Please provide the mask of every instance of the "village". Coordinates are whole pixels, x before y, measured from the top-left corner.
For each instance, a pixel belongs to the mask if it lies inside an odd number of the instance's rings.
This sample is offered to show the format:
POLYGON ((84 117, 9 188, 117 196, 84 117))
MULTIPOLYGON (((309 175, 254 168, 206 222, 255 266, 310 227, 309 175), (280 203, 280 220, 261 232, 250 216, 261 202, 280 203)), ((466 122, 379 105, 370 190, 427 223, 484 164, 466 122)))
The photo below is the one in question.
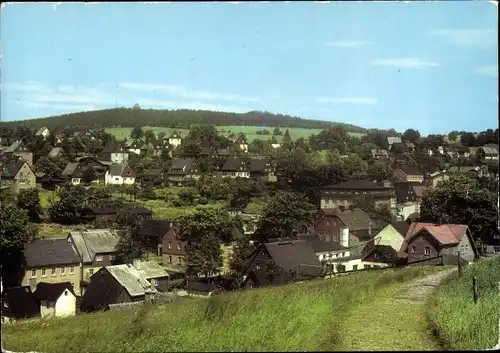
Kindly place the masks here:
MULTIPOLYGON (((1 171, 2 211, 11 232, 18 226, 23 234, 20 245, 3 254, 2 273, 2 324, 19 320, 76 315, 148 303, 165 304, 177 298, 206 298, 227 292, 339 276, 361 271, 417 265, 434 266, 469 264, 481 258, 500 255, 498 208, 483 211, 494 216, 487 222, 452 223, 446 220, 460 218, 449 205, 447 218, 429 220, 429 206, 434 201, 436 213, 446 205, 439 201, 459 196, 443 194, 447 189, 471 184, 466 196, 498 183, 498 129, 474 134, 464 133, 461 140, 476 139, 476 148, 436 135, 420 138, 411 128, 402 134, 374 132, 370 138, 350 137, 342 128, 332 127, 308 139, 292 140, 287 129, 281 141, 249 142, 244 134, 233 134, 232 139, 219 134, 212 125, 195 125, 184 135, 174 129, 169 136, 134 127, 130 139, 120 140, 100 129, 50 129, 42 127, 34 131, 24 126, 2 133, 1 171), (159 191, 180 189, 176 203, 191 205, 193 209, 178 217, 166 218, 140 200, 156 199, 159 191), (318 169, 330 167, 331 173, 306 177, 296 170, 308 160, 317 158, 319 149, 334 151, 318 169), (45 223, 68 225, 59 234, 41 235, 31 230, 45 223), (248 206, 255 194, 269 198, 260 210, 249 210, 248 206), (51 195, 48 211, 41 211, 41 194, 51 195), (30 218, 24 225, 15 225, 14 219, 30 218), (435 161, 435 166, 415 160, 435 161), (218 198, 226 203, 211 202, 218 198)), ((479 203, 465 199, 455 201, 467 208, 463 202, 479 203)))

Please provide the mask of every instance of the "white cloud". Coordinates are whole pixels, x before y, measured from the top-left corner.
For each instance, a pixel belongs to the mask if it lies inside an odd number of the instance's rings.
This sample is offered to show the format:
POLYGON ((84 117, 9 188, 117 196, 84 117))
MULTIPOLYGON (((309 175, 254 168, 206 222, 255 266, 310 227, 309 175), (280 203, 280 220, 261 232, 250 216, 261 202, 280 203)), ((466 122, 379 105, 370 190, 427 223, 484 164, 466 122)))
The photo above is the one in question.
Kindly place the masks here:
POLYGON ((478 48, 488 48, 496 45, 498 35, 495 29, 484 29, 445 29, 437 30, 430 32, 431 35, 443 37, 451 44, 459 46, 466 46, 478 48))
POLYGON ((62 104, 46 103, 42 102, 23 100, 18 100, 13 103, 18 104, 19 104, 40 108, 51 108, 59 110, 77 110, 81 111, 86 110, 91 110, 96 109, 96 107, 92 105, 82 105, 62 104))
POLYGON ((316 102, 322 104, 375 104, 378 102, 377 98, 369 97, 319 97, 315 99, 316 102))
POLYGON ((475 70, 476 73, 480 75, 490 76, 494 77, 498 77, 498 66, 490 65, 492 66, 486 66, 480 67, 475 70))
POLYGON ((257 102, 261 99, 253 97, 246 97, 234 94, 228 94, 208 91, 195 89, 188 89, 187 87, 176 85, 158 84, 136 83, 124 82, 117 85, 121 88, 129 89, 133 91, 162 93, 170 96, 196 100, 211 100, 236 101, 257 102))
POLYGON ((365 45, 365 42, 361 41, 337 41, 333 42, 326 42, 325 44, 326 46, 335 47, 354 47, 361 46, 365 45))
POLYGON ((378 60, 373 62, 373 65, 380 66, 384 66, 398 68, 405 68, 414 69, 434 67, 438 66, 437 62, 433 62, 426 59, 422 59, 413 57, 406 58, 400 58, 384 59, 378 60))

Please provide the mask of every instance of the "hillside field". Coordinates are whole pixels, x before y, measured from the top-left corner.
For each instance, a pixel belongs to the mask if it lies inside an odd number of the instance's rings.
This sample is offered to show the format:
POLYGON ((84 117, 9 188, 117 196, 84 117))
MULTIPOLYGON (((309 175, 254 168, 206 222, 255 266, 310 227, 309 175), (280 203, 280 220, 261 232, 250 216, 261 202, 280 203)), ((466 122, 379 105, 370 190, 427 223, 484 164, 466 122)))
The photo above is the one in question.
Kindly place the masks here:
MULTIPOLYGON (((231 125, 226 126, 217 126, 218 131, 225 136, 232 132, 236 134, 239 133, 244 133, 247 137, 249 143, 255 139, 267 140, 271 138, 274 127, 245 126, 231 125), (267 129, 270 133, 269 135, 258 135, 255 131, 267 129)), ((323 130, 319 129, 291 128, 288 128, 292 139, 292 141, 302 137, 307 138, 313 134, 317 134, 323 130)), ((123 127, 117 128, 107 128, 105 131, 115 136, 118 140, 129 139, 131 128, 123 127)), ((187 136, 188 130, 184 129, 176 129, 163 127, 145 126, 144 125, 143 130, 152 130, 156 133, 163 132, 168 136, 174 131, 178 131, 183 136, 187 136)), ((365 135, 364 133, 349 132, 350 135, 359 137, 365 135)), ((280 142, 282 140, 282 136, 277 136, 277 140, 280 142)), ((284 134, 285 128, 280 128, 284 134)))
POLYGON ((452 350, 472 350, 489 349, 496 345, 499 339, 500 297, 500 257, 496 256, 488 259, 482 260, 468 267, 461 277, 454 276, 444 283, 430 302, 429 309, 429 318, 445 349, 452 350), (472 279, 476 276, 479 298, 476 305, 473 300, 472 279))
MULTIPOLYGON (((170 304, 79 315, 75 317, 60 319, 36 320, 3 325, 3 348, 15 351, 62 352, 83 352, 96 351, 100 352, 219 351, 294 351, 343 350, 345 341, 356 340, 360 329, 351 329, 353 320, 359 318, 351 314, 357 305, 378 301, 381 295, 394 286, 406 284, 418 277, 433 273, 442 269, 438 267, 414 267, 410 268, 367 271, 334 278, 224 294, 205 299, 179 299, 170 304), (349 317, 351 326, 343 324, 349 317)), ((396 350, 411 348, 419 350, 428 347, 426 339, 414 341, 404 338, 422 330, 409 314, 398 330, 403 339, 387 338, 374 332, 364 332, 362 339, 377 340, 378 344, 396 350)), ((394 323, 393 317, 389 315, 384 320, 394 323)), ((363 326, 365 317, 360 317, 359 326, 363 326)), ((404 313, 404 308, 398 308, 397 312, 404 313)))

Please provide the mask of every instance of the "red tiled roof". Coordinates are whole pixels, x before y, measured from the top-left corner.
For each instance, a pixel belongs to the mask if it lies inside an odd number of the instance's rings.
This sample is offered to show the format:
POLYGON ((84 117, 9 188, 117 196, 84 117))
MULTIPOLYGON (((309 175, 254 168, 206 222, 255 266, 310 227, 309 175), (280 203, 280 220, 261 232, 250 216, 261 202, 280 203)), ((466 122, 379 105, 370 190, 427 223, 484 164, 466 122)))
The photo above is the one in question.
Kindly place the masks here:
POLYGON ((415 236, 423 230, 425 230, 434 237, 437 241, 443 245, 449 245, 458 244, 462 239, 465 234, 468 227, 467 225, 451 224, 443 224, 439 225, 432 223, 413 222, 410 226, 406 234, 405 239, 402 245, 401 250, 399 255, 403 257, 407 247, 409 240, 415 236))

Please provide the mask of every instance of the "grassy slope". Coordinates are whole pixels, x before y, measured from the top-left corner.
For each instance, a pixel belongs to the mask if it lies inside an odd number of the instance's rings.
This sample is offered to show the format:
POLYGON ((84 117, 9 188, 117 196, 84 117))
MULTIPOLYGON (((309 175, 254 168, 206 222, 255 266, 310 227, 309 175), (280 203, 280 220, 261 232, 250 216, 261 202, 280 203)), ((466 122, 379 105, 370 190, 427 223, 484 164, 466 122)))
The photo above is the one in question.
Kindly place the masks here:
POLYGON ((445 348, 452 350, 470 350, 490 348, 497 344, 499 331, 498 327, 500 306, 500 295, 498 287, 500 280, 500 256, 494 258, 483 260, 467 268, 462 277, 454 276, 442 286, 437 293, 431 300, 428 312, 429 318, 445 348), (473 303, 472 280, 473 275, 477 277, 478 284, 479 300, 477 304, 473 303))
POLYGON ((3 326, 3 340, 5 349, 17 351, 69 352, 108 351, 134 352, 155 351, 249 351, 336 350, 342 347, 340 335, 352 335, 357 333, 341 331, 341 323, 351 315, 351 310, 361 303, 377 301, 380 293, 384 291, 387 285, 406 282, 414 278, 438 270, 434 268, 422 268, 415 267, 399 270, 368 271, 327 280, 299 283, 285 286, 225 294, 207 299, 188 300, 156 307, 151 310, 143 309, 82 315, 73 318, 19 323, 3 326))
MULTIPOLYGON (((217 126, 217 128, 222 134, 227 136, 229 131, 236 133, 244 133, 249 141, 250 142, 255 139, 265 140, 270 139, 273 135, 257 135, 255 131, 266 129, 272 133, 274 128, 269 127, 249 126, 217 126)), ((307 139, 310 135, 319 133, 322 129, 289 128, 290 134, 293 140, 303 137, 307 139)), ((125 138, 129 138, 131 128, 122 127, 120 128, 106 128, 106 132, 113 134, 118 139, 122 140, 125 138)), ((156 133, 165 132, 168 137, 174 130, 180 132, 184 137, 188 132, 188 130, 167 128, 163 127, 156 127, 144 126, 142 130, 152 130, 156 133)), ((349 133, 354 136, 363 136, 363 133, 349 133)), ((282 136, 278 136, 277 140, 281 142, 282 136)), ((282 128, 283 131, 286 128, 282 128)))

